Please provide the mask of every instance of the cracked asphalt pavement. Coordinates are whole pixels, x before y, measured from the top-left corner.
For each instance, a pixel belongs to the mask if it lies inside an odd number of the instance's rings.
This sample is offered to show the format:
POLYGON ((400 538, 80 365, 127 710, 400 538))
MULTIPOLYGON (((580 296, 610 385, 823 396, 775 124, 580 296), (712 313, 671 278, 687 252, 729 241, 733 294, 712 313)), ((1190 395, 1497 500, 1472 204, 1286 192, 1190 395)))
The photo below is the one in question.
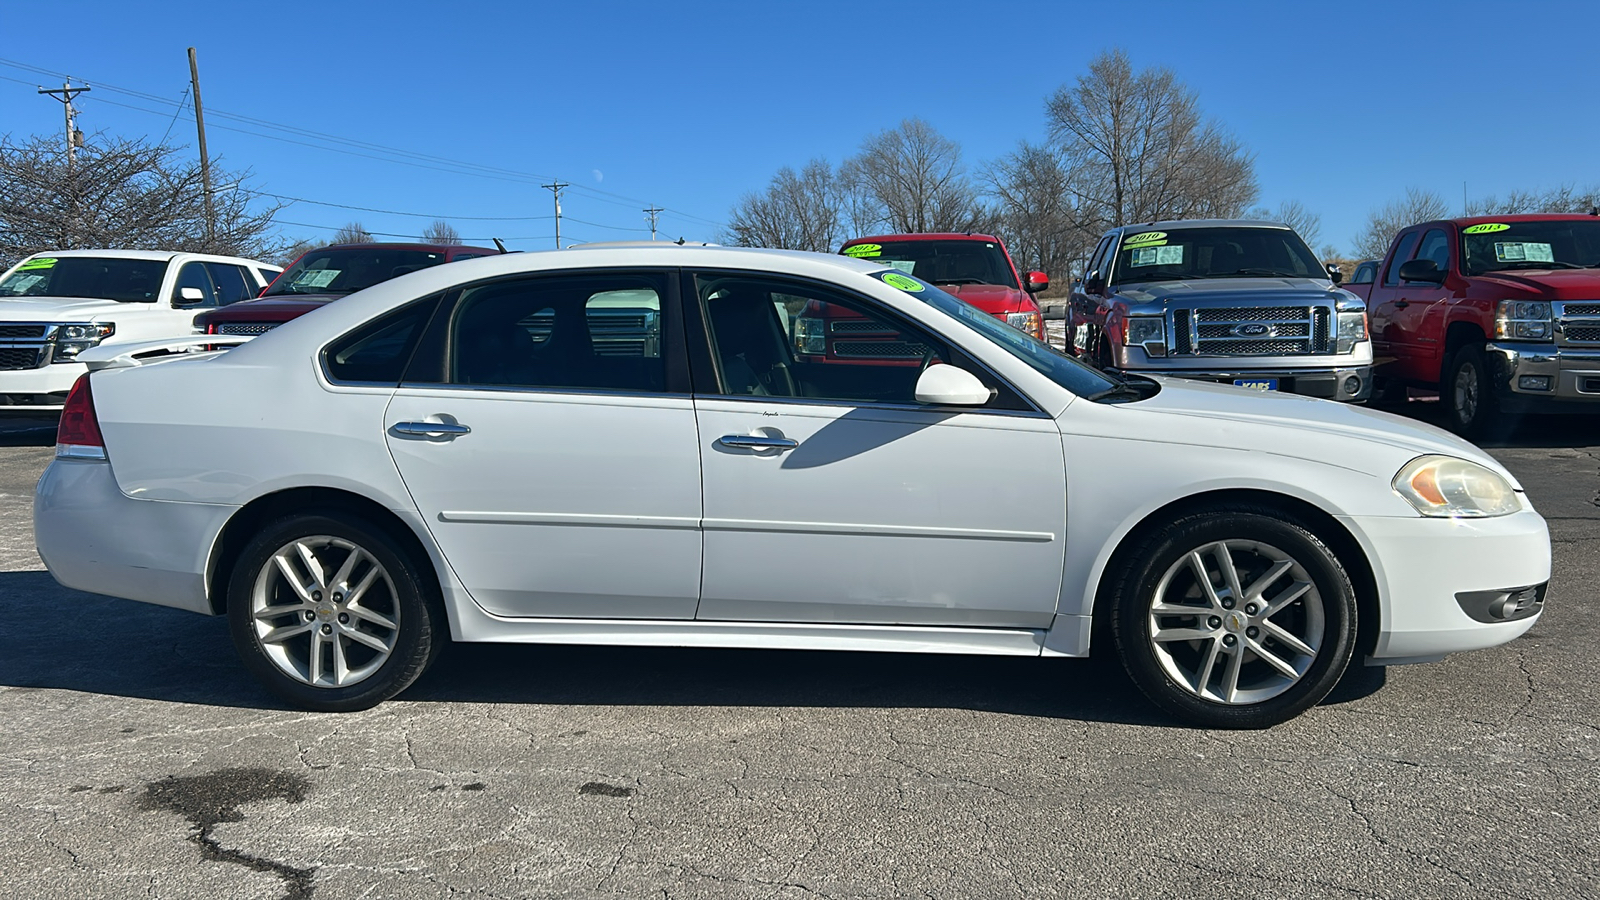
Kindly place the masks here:
POLYGON ((1268 732, 1211 732, 1175 727, 1153 712, 1110 661, 737 651, 508 646, 456 646, 403 698, 357 714, 313 714, 284 708, 256 686, 234 658, 222 620, 65 590, 51 580, 32 549, 30 491, 51 455, 49 423, 0 422, 0 884, 8 897, 818 897, 1600 897, 1600 696, 1596 588, 1600 580, 1600 419, 1531 421, 1512 443, 1491 450, 1517 474, 1552 527, 1556 567, 1545 618, 1520 641, 1428 665, 1356 671, 1323 706, 1268 732))

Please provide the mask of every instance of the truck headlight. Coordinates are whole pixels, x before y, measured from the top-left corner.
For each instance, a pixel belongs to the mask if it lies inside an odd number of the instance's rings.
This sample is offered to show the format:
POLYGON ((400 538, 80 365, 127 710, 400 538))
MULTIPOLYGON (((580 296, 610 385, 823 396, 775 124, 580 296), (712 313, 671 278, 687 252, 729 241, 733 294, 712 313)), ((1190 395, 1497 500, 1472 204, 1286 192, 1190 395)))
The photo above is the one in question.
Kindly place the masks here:
POLYGON ((74 362, 79 353, 95 346, 115 332, 115 325, 110 323, 58 325, 55 334, 55 347, 52 356, 52 363, 67 363, 74 362))
POLYGON ((1368 339, 1368 330, 1367 315, 1365 311, 1357 312, 1338 312, 1337 317, 1336 352, 1341 354, 1353 352, 1355 345, 1368 339))
POLYGON ((1446 456, 1429 455, 1413 460, 1401 469, 1392 482, 1393 488, 1423 516, 1477 518, 1507 515, 1519 511, 1521 504, 1509 482, 1491 469, 1470 461, 1446 456))
POLYGON ((827 351, 826 344, 826 319, 812 317, 799 317, 794 320, 793 329, 793 339, 797 353, 807 355, 825 355, 827 351))
POLYGON ((1495 319, 1495 337, 1501 339, 1549 340, 1553 333, 1552 308, 1548 301, 1501 300, 1497 303, 1495 319))
POLYGON ((1123 344, 1130 346, 1142 346, 1148 355, 1162 357, 1166 355, 1165 321, 1163 317, 1149 316, 1134 316, 1126 319, 1125 323, 1123 344))
POLYGON ((1043 322, 1042 313, 1035 311, 1005 313, 1004 317, 1007 324, 1036 338, 1043 340, 1043 322))

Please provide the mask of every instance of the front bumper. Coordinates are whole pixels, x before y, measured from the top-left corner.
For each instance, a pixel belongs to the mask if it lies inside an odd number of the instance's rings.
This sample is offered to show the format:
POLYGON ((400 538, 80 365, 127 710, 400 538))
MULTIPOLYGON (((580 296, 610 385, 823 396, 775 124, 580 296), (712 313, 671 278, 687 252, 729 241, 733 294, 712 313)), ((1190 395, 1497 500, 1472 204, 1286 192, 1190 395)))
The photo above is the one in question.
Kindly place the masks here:
POLYGON ((59 413, 65 400, 66 395, 78 377, 88 370, 84 363, 64 362, 31 369, 0 369, 0 417, 9 417, 59 413))
POLYGON ((1370 658, 1377 663, 1398 662, 1499 645, 1524 634, 1540 617, 1544 596, 1542 588, 1551 577, 1551 550, 1547 525, 1537 512, 1527 509, 1509 516, 1481 519, 1378 517, 1344 517, 1340 520, 1357 536, 1373 566, 1379 592, 1381 628, 1370 658), (1539 603, 1510 611, 1504 604, 1485 614, 1499 594, 1516 595, 1530 588, 1537 590, 1539 603))
POLYGON ((1485 348, 1491 375, 1503 406, 1542 412, 1560 412, 1563 403, 1572 403, 1571 411, 1595 412, 1597 408, 1586 405, 1600 402, 1600 350, 1578 350, 1561 348, 1549 343, 1507 342, 1490 342, 1485 348))
POLYGON ((134 499, 121 492, 108 462, 57 458, 47 468, 36 486, 34 509, 35 542, 40 556, 57 582, 74 589, 209 614, 205 575, 213 541, 235 508, 230 506, 134 499))
POLYGON ((1207 360, 1191 357, 1174 360, 1153 360, 1134 347, 1119 363, 1119 371, 1150 375, 1159 375, 1230 384, 1237 379, 1277 379, 1279 391, 1346 402, 1362 401, 1370 397, 1372 386, 1371 365, 1367 363, 1313 366, 1282 365, 1281 360, 1272 360, 1266 365, 1240 365, 1241 360, 1207 360))

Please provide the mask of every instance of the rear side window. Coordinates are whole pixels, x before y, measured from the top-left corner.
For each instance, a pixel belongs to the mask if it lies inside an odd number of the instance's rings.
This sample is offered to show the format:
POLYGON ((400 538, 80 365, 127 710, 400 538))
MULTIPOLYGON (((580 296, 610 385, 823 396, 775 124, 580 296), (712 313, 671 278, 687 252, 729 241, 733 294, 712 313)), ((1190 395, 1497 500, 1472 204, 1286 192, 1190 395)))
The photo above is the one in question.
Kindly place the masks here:
POLYGON ((251 297, 255 294, 254 285, 242 267, 224 263, 206 262, 205 265, 217 290, 217 305, 228 305, 251 297))
POLYGON ((378 318, 343 336, 328 346, 324 352, 324 367, 330 380, 343 383, 398 385, 420 337, 439 302, 439 295, 409 305, 378 318))
POLYGON ((1392 287, 1400 285, 1399 268, 1405 262, 1410 260, 1420 238, 1420 232, 1411 232, 1402 237, 1385 273, 1383 285, 1392 287))

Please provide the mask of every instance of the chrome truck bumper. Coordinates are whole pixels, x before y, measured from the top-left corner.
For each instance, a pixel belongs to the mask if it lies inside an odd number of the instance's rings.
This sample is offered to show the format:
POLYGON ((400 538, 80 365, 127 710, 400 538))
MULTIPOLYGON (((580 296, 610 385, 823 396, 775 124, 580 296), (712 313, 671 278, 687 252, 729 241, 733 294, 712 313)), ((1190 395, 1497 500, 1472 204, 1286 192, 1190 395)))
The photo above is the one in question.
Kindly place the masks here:
POLYGON ((1554 344, 1504 341, 1486 344, 1485 351, 1493 380, 1503 408, 1514 411, 1558 413, 1563 412, 1600 412, 1600 376, 1600 351, 1585 351, 1557 348, 1554 344))

